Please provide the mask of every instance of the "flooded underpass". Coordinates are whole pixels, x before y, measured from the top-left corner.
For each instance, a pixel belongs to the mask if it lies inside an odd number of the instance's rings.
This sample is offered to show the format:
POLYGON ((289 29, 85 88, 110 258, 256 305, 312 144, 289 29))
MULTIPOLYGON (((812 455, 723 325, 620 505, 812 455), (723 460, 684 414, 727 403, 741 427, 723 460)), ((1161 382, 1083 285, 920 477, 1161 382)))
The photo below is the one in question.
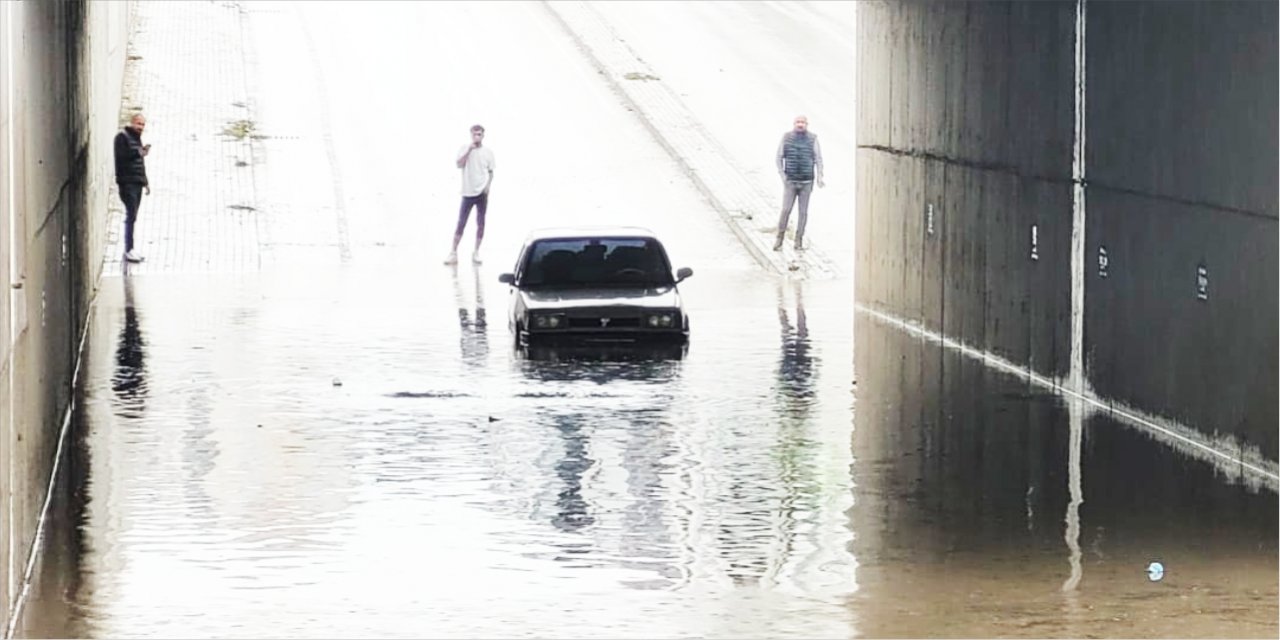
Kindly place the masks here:
POLYGON ((557 17, 558 3, 387 3, 357 12, 340 3, 140 3, 129 104, 146 106, 154 190, 141 214, 138 241, 147 260, 127 273, 111 258, 91 314, 72 414, 33 575, 14 633, 21 637, 790 637, 1277 637, 1277 482, 1187 450, 1177 442, 854 310, 854 141, 851 3, 597 4, 597 22, 654 67, 622 78, 639 99, 624 102, 557 17), (529 230, 548 226, 635 225, 649 226, 693 277, 679 285, 693 325, 688 349, 517 353, 507 321, 510 290, 501 283, 529 230), (778 191, 771 152, 800 107, 824 138, 828 187, 814 193, 805 254, 770 252, 778 191), (454 151, 478 121, 499 158, 482 265, 470 265, 473 226, 466 233, 457 267, 443 266, 459 203, 454 151), (705 185, 717 178, 734 188, 716 197, 766 212, 717 211, 705 185), (411 80, 370 70, 397 69, 418 64, 411 80), (667 110, 636 117, 643 96, 667 110), (502 47, 473 47, 476 30, 502 47))
POLYGON ((127 277, 109 282, 98 303, 83 373, 83 396, 61 495, 79 497, 60 504, 26 620, 27 635, 87 637, 388 636, 737 636, 756 633, 846 637, 854 631, 846 600, 855 588, 855 560, 850 553, 852 366, 851 316, 840 304, 848 283, 781 284, 753 275, 700 274, 688 283, 694 339, 681 360, 641 353, 598 361, 530 360, 515 353, 506 323, 507 287, 496 282, 496 268, 427 269, 406 283, 345 271, 310 280, 229 276, 127 277), (388 295, 412 285, 421 295, 388 295))
POLYGON ((109 282, 98 304, 82 376, 83 388, 41 564, 19 634, 56 637, 445 636, 706 637, 781 636, 1264 637, 1276 632, 1276 499, 1272 490, 1220 472, 1128 425, 1082 413, 1017 379, 847 309, 847 282, 780 282, 751 273, 711 272, 688 282, 695 336, 683 358, 642 352, 586 361, 515 353, 506 323, 506 291, 492 269, 467 267, 416 272, 417 296, 386 295, 403 285, 347 269, 313 280, 229 276, 127 277, 109 282), (1146 570, 1155 560, 1167 571, 1158 582, 1146 570))

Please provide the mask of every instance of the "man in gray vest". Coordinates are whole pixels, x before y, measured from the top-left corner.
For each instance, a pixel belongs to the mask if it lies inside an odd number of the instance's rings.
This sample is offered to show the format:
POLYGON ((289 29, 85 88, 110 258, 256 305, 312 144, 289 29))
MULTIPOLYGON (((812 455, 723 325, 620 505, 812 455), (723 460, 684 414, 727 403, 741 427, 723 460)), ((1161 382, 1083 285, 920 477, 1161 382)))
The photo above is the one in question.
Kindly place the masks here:
POLYGON ((803 238, 807 222, 808 204, 815 180, 818 187, 824 187, 821 149, 816 135, 809 131, 807 117, 801 114, 795 118, 793 130, 784 134, 776 152, 776 164, 784 185, 783 203, 774 250, 781 251, 791 211, 797 199, 799 200, 799 217, 795 234, 794 246, 798 251, 803 249, 803 238))

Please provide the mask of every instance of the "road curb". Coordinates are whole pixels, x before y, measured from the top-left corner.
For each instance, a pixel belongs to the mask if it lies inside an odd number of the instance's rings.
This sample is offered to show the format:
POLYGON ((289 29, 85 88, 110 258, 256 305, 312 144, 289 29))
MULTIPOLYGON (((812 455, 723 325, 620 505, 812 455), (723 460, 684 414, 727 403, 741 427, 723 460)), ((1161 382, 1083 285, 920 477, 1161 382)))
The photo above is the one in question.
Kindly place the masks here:
POLYGON ((835 278, 839 273, 833 262, 819 250, 811 248, 795 253, 789 240, 778 253, 772 250, 776 232, 777 204, 748 179, 744 172, 731 162, 729 155, 663 81, 613 30, 608 23, 584 2, 544 0, 543 5, 574 41, 629 110, 636 114, 656 140, 683 169, 756 261, 769 270, 799 278, 835 278))

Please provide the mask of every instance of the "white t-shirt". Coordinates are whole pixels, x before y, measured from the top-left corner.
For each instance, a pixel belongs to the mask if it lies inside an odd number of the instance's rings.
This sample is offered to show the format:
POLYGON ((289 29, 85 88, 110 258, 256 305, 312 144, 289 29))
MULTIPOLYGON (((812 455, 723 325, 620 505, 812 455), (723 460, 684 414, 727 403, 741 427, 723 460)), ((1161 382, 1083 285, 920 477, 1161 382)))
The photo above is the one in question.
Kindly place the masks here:
MULTIPOLYGON (((463 197, 471 197, 479 195, 489 182, 490 174, 494 169, 495 165, 494 154, 488 146, 482 146, 472 151, 465 164, 461 169, 462 184, 461 191, 463 197)), ((461 159, 472 146, 467 145, 458 150, 457 159, 461 159)))

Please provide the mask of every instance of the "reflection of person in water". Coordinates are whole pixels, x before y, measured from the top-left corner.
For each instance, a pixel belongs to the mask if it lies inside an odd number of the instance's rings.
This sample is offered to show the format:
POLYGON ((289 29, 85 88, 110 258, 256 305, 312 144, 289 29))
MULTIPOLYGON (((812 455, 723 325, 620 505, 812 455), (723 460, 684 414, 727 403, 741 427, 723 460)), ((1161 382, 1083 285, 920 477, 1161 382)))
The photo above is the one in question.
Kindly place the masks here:
POLYGON ((483 287, 480 275, 480 266, 473 264, 473 286, 475 287, 474 316, 468 308, 458 272, 458 268, 454 265, 453 272, 455 295, 461 332, 460 339, 460 348, 463 361, 470 366, 482 366, 488 355, 487 330, 487 322, 483 296, 483 287))
POLYGON ((816 479, 814 428, 808 418, 817 396, 815 381, 818 358, 812 352, 801 282, 794 282, 794 316, 787 304, 782 282, 777 287, 777 308, 780 331, 780 357, 774 387, 778 418, 769 451, 769 463, 775 466, 777 476, 771 484, 762 486, 756 476, 732 468, 722 482, 725 498, 734 504, 740 518, 720 522, 716 534, 720 555, 727 563, 727 574, 735 584, 773 586, 778 582, 785 567, 796 558, 796 536, 806 536, 802 522, 804 514, 820 513, 818 488, 822 483, 816 479))
POLYGON ((133 287, 131 278, 127 276, 123 278, 124 288, 124 324, 121 330, 116 352, 116 368, 112 382, 112 388, 118 400, 119 416, 127 418, 140 418, 143 412, 146 391, 145 368, 145 344, 140 328, 139 317, 133 300, 133 287))
POLYGON ((808 411, 815 395, 814 380, 815 360, 810 354, 810 342, 803 300, 803 284, 797 280, 795 284, 795 325, 790 322, 781 283, 778 288, 778 314, 781 332, 781 355, 778 372, 779 389, 784 405, 784 413, 796 417, 803 417, 808 411))

